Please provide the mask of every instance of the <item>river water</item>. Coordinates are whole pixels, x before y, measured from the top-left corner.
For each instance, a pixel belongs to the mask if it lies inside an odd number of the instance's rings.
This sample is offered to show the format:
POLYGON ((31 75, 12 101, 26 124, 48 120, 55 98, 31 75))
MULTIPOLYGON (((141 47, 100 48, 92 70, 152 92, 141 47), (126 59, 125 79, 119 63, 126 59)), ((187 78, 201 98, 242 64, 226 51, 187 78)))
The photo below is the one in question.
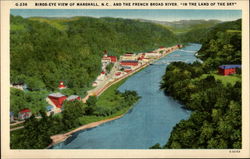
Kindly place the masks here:
POLYGON ((181 105, 170 97, 166 96, 163 91, 159 89, 161 78, 164 75, 166 67, 170 62, 177 61, 182 61, 190 63, 198 59, 193 55, 202 47, 198 44, 191 44, 184 48, 176 51, 157 61, 143 70, 132 76, 122 85, 118 88, 121 92, 128 90, 133 90, 137 91, 141 98, 129 112, 121 118, 104 124, 92 129, 80 131, 76 133, 65 141, 54 146, 53 149, 146 149, 158 143, 162 146, 167 142, 173 128, 180 120, 189 118, 191 112, 183 109, 181 105))

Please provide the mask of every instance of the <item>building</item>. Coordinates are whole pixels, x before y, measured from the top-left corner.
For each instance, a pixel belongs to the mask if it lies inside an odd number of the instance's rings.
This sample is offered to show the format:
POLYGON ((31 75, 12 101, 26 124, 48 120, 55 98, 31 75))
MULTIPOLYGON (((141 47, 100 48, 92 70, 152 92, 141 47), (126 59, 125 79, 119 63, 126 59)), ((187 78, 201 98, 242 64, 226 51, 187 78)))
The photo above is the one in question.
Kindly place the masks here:
POLYGON ((102 71, 100 75, 97 77, 97 81, 103 81, 104 80, 106 76, 105 77, 106 73, 107 72, 102 71))
POLYGON ((26 84, 10 84, 10 87, 14 88, 25 91, 25 90, 29 89, 28 88, 26 84))
POLYGON ((54 107, 50 105, 49 104, 46 108, 46 112, 47 116, 49 116, 54 114, 54 107))
POLYGON ((23 120, 30 118, 32 114, 30 110, 31 109, 26 108, 21 110, 20 110, 18 114, 18 119, 23 120))
POLYGON ((14 112, 10 112, 10 122, 14 122, 14 112))
POLYGON ((161 53, 150 51, 152 52, 145 53, 145 56, 143 57, 148 58, 159 58, 161 55, 161 53))
POLYGON ((110 58, 111 63, 113 63, 117 62, 117 57, 115 56, 108 56, 108 58, 110 58))
POLYGON ((57 108, 61 108, 64 101, 64 99, 65 101, 67 97, 64 95, 60 93, 53 93, 48 96, 48 97, 53 103, 57 108))
POLYGON ((70 101, 80 100, 82 99, 78 96, 76 95, 72 95, 70 96, 65 100, 70 101))
POLYGON ((60 81, 59 84, 58 88, 61 89, 65 89, 67 87, 65 86, 63 81, 60 81))
POLYGON ((226 75, 235 74, 236 73, 236 69, 239 68, 241 68, 241 65, 222 65, 218 67, 218 73, 222 75, 226 75))
POLYGON ((138 59, 138 55, 137 55, 133 53, 127 53, 122 56, 120 56, 120 60, 122 61, 127 60, 137 60, 138 59))
POLYGON ((115 56, 109 56, 105 57, 105 55, 102 59, 102 63, 109 64, 109 63, 113 63, 117 62, 117 57, 115 56))
POLYGON ((178 48, 182 48, 184 46, 180 44, 177 45, 178 48))
POLYGON ((138 61, 136 60, 124 60, 120 62, 120 65, 123 66, 138 66, 138 61))
POLYGON ((115 56, 108 56, 107 50, 104 50, 104 53, 102 54, 104 54, 102 59, 102 63, 109 64, 109 63, 113 63, 117 62, 117 57, 115 56))

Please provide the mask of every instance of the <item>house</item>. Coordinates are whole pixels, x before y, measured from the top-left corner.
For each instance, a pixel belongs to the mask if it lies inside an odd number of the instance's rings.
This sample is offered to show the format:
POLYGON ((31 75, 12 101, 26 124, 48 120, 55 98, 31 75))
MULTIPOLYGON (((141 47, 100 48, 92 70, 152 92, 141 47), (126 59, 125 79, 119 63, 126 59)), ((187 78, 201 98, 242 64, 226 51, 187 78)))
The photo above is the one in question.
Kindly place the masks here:
POLYGON ((156 52, 150 51, 152 52, 145 53, 145 58, 157 58, 161 56, 161 54, 156 52))
POLYGON ((54 113, 54 107, 50 105, 49 104, 46 108, 47 117, 48 116, 55 114, 54 113))
POLYGON ((132 69, 124 69, 124 72, 128 73, 132 71, 132 69))
POLYGON ((218 73, 222 75, 226 75, 235 74, 236 73, 236 69, 239 68, 241 68, 241 65, 222 65, 218 67, 218 73))
POLYGON ((122 56, 120 56, 120 60, 123 60, 121 61, 126 60, 137 60, 138 59, 138 55, 137 55, 133 53, 127 53, 122 56))
POLYGON ((113 63, 117 62, 117 57, 115 56, 108 56, 108 58, 110 58, 111 63, 113 63))
POLYGON ((138 60, 141 61, 144 59, 145 55, 145 53, 143 53, 139 55, 138 60))
POLYGON ((76 95, 72 95, 70 96, 65 100, 70 101, 80 100, 82 99, 78 96, 76 95))
POLYGON ((108 56, 107 50, 104 50, 104 54, 102 59, 102 63, 106 64, 113 63, 117 62, 117 57, 115 56, 108 56))
POLYGON ((97 81, 103 81, 104 80, 106 76, 105 77, 106 73, 107 72, 102 71, 100 75, 97 77, 97 81))
POLYGON ((27 84, 10 84, 10 87, 14 88, 25 91, 26 89, 27 91, 28 86, 27 88, 27 84))
POLYGON ((180 44, 179 45, 178 43, 177 48, 182 48, 184 46, 180 44))
POLYGON ((23 120, 30 118, 32 114, 30 110, 31 109, 26 108, 21 110, 20 110, 18 114, 18 119, 23 120))
POLYGON ((10 112, 10 122, 14 122, 14 112, 10 112))
POLYGON ((102 63, 107 64, 111 63, 111 58, 109 57, 103 56, 102 60, 101 61, 102 63))
POLYGON ((65 86, 63 81, 60 81, 59 84, 58 88, 61 89, 65 89, 67 87, 65 86))
POLYGON ((116 71, 115 76, 120 76, 121 74, 121 72, 117 72, 116 71))
POLYGON ((64 95, 60 93, 53 93, 48 96, 48 97, 53 103, 57 108, 61 108, 64 101, 64 99, 65 101, 67 97, 64 95))
POLYGON ((124 60, 120 62, 120 65, 123 66, 138 66, 138 61, 136 60, 124 60))

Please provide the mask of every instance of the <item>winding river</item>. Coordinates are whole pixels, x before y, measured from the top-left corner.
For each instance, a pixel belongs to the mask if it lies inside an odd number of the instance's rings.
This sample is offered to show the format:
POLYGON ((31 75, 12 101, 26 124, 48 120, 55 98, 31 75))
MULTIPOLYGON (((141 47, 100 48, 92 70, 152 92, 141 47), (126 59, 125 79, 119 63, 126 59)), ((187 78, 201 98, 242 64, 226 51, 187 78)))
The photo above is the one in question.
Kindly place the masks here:
POLYGON ((53 149, 147 149, 158 142, 162 146, 167 142, 173 128, 180 120, 189 118, 191 112, 183 109, 181 105, 170 97, 166 96, 163 91, 159 89, 161 78, 164 74, 167 65, 174 61, 182 61, 190 63, 198 59, 194 55, 202 46, 198 44, 191 44, 183 48, 176 51, 157 61, 143 70, 130 77, 124 84, 119 87, 120 92, 127 90, 135 90, 142 97, 128 113, 121 118, 104 124, 92 129, 80 131, 76 133, 65 141, 54 146, 53 149))

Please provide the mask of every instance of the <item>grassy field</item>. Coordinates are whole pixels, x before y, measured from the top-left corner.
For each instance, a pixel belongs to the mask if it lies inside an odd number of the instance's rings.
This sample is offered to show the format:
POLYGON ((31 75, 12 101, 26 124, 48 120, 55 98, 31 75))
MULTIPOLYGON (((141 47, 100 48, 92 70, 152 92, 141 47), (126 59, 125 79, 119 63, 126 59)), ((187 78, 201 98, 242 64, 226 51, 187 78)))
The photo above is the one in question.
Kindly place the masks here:
POLYGON ((213 77, 217 80, 220 80, 222 83, 226 85, 226 84, 231 83, 229 84, 234 84, 238 81, 241 81, 241 76, 236 74, 232 75, 225 76, 214 73, 210 74, 203 74, 201 78, 204 78, 208 76, 209 75, 215 76, 213 77))
MULTIPOLYGON (((124 99, 121 95, 117 94, 116 93, 117 89, 128 79, 126 78, 122 80, 108 88, 105 92, 98 97, 96 105, 98 106, 96 107, 103 107, 111 109, 114 108, 121 103, 124 99)), ((118 111, 111 115, 105 116, 97 116, 93 115, 89 116, 84 116, 79 118, 81 124, 87 124, 93 122, 94 122, 111 118, 117 116, 121 115, 127 112, 132 106, 128 107, 125 107, 122 109, 118 111)))
POLYGON ((120 96, 116 94, 116 92, 120 85, 121 85, 125 82, 127 78, 126 78, 122 80, 108 88, 106 91, 99 96, 97 102, 97 106, 104 107, 109 107, 111 108, 115 106, 120 103, 121 99, 122 100, 124 99, 120 96))
POLYGON ((82 125, 87 124, 94 122, 97 122, 98 121, 107 119, 122 115, 123 114, 127 113, 132 107, 131 105, 131 107, 127 107, 109 116, 84 116, 79 118, 80 122, 82 125))

